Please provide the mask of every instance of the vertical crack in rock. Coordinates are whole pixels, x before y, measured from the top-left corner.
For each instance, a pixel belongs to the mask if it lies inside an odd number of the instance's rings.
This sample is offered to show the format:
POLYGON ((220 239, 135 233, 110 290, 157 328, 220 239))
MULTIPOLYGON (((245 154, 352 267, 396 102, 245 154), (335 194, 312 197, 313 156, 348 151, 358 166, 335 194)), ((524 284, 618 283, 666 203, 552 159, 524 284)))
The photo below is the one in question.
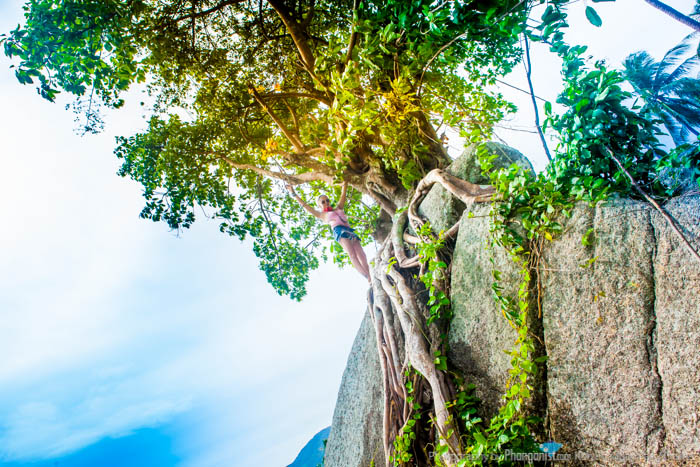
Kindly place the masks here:
POLYGON ((657 253, 657 248, 658 236, 652 219, 653 213, 650 209, 648 217, 649 223, 653 236, 653 242, 652 249, 649 256, 650 268, 651 293, 649 311, 650 309, 650 319, 647 331, 646 340, 646 345, 647 357, 649 362, 652 380, 652 387, 656 389, 655 397, 658 408, 658 425, 650 430, 645 436, 645 442, 647 455, 658 455, 662 453, 665 441, 666 434, 664 422, 663 405, 663 381, 658 370, 657 329, 656 302, 656 279, 655 264, 657 253), (650 442, 654 442, 651 436, 658 432, 659 434, 656 446, 650 446, 650 442))
MULTIPOLYGON (((546 361, 537 364, 537 372, 533 381, 533 387, 532 406, 533 414, 543 420, 542 425, 538 425, 531 427, 532 433, 536 438, 541 438, 543 442, 548 441, 551 437, 548 420, 549 413, 548 408, 547 363, 546 361)), ((529 309, 528 311, 530 323, 528 325, 530 331, 535 337, 534 341, 535 347, 532 358, 535 359, 547 355, 547 351, 543 325, 543 317, 538 306, 538 302, 542 299, 538 295, 540 288, 540 267, 535 267, 531 270, 529 309)))

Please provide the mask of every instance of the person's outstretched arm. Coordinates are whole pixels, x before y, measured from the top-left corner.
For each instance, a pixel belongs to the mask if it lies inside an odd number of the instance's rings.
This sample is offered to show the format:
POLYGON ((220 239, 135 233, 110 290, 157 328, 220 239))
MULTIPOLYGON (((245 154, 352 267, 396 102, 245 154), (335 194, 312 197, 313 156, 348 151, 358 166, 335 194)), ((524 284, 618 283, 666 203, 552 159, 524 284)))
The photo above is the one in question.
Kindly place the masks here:
POLYGON ((348 184, 349 183, 345 182, 343 184, 340 198, 337 204, 337 208, 340 209, 344 209, 345 201, 346 203, 346 197, 348 184))
POLYGON ((324 220, 322 213, 318 211, 309 205, 300 197, 296 193, 291 185, 287 184, 286 187, 291 194, 301 205, 305 210, 314 216, 322 220, 324 220))

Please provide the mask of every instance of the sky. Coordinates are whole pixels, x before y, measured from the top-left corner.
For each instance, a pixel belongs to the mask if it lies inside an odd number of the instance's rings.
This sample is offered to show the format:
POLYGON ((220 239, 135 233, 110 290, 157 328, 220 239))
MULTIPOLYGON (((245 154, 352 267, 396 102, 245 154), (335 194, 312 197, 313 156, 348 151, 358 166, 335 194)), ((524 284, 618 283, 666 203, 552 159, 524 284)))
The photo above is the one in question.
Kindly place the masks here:
MULTIPOLYGON (((2 163, 0 249, 0 397, 0 466, 205 466, 268 467, 289 465, 313 434, 329 425, 347 357, 365 311, 365 281, 355 270, 326 265, 311 275, 308 295, 300 304, 276 295, 259 269, 250 245, 218 233, 217 223, 201 219, 178 237, 163 224, 138 218, 143 202, 139 185, 115 175, 120 163, 112 153, 117 135, 130 135, 145 127, 137 99, 128 100, 125 108, 107 115, 105 131, 98 135, 77 136, 72 113, 64 109, 65 101, 52 104, 40 98, 32 87, 19 85, 3 55, 0 60, 0 159, 2 163)), ((569 42, 588 44, 590 53, 617 66, 627 54, 645 49, 658 59, 690 31, 640 0, 594 3, 604 23, 600 29, 586 24, 581 1, 572 7, 569 42)), ((559 63, 539 44, 532 45, 535 94, 553 101, 559 88, 559 63)), ((499 128, 498 136, 530 157, 539 170, 546 163, 536 134, 499 128)), ((529 97, 509 88, 502 89, 521 109, 502 126, 534 131, 529 97)), ((7 32, 22 21, 20 0, 0 0, 0 32, 7 32)), ((522 66, 504 80, 520 88, 527 87, 522 66)), ((679 10, 690 11, 693 0, 667 2, 679 10)), ((457 140, 452 140, 453 151, 459 151, 457 140)), ((375 249, 366 247, 370 259, 375 249)))

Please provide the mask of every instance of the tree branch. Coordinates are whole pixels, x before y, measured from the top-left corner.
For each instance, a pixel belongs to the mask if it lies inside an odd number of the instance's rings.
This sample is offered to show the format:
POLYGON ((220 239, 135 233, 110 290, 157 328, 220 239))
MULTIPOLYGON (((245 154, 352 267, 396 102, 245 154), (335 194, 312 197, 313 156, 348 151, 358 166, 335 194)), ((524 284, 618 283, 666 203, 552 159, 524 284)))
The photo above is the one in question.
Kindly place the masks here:
POLYGON ((433 184, 438 183, 444 188, 461 201, 468 206, 476 202, 490 202, 496 191, 494 187, 477 185, 461 179, 439 169, 434 169, 425 176, 419 183, 414 194, 409 203, 407 211, 409 219, 415 231, 419 231, 424 222, 418 213, 418 206, 422 200, 428 193, 433 184))
POLYGON ((277 265, 278 273, 282 276, 284 275, 281 269, 282 262, 279 250, 273 233, 273 229, 272 224, 269 219, 265 210, 262 198, 262 189, 260 184, 258 181, 257 188, 257 195, 260 208, 262 214, 266 222, 272 242, 273 247, 275 251, 275 255, 277 258, 277 265))
POLYGON ((529 42, 526 34, 524 32, 523 36, 525 45, 526 59, 525 66, 527 79, 534 110, 535 120, 537 131, 539 135, 548 160, 551 162, 552 158, 539 122, 539 115, 532 82, 531 77, 531 65, 529 49, 529 42))
POLYGON ((354 0, 353 5, 353 18, 352 31, 348 46, 348 49, 346 54, 345 61, 341 63, 340 70, 340 74, 342 74, 345 68, 351 59, 352 55, 352 52, 357 41, 358 34, 354 26, 354 19, 355 15, 358 11, 359 5, 359 0, 354 0))
POLYGON ((293 40, 300 55, 303 64, 308 71, 313 72, 315 62, 315 58, 307 42, 306 38, 307 34, 302 24, 297 23, 297 21, 290 16, 289 12, 281 0, 267 0, 274 10, 275 10, 289 32, 293 40))
POLYGON ((227 6, 242 3, 247 0, 225 0, 210 9, 178 17, 172 20, 172 23, 176 23, 188 19, 193 19, 211 14, 227 6))
POLYGON ((314 16, 315 12, 315 0, 310 0, 309 12, 304 20, 302 21, 301 26, 304 29, 308 28, 314 16))
POLYGON ((419 256, 408 258, 405 252, 403 245, 404 235, 408 219, 407 212, 404 211, 394 218, 391 234, 391 240, 393 244, 394 254, 398 262, 398 265, 403 269, 407 269, 419 266, 420 265, 419 256))
POLYGON ((442 46, 429 60, 425 66, 424 66, 419 79, 419 84, 417 93, 417 96, 420 96, 422 88, 423 81, 424 75, 432 63, 441 53, 455 42, 460 39, 467 36, 467 31, 455 37, 451 40, 442 46))
POLYGON ((331 102, 327 97, 320 93, 314 93, 292 92, 280 92, 278 93, 274 93, 262 94, 261 97, 268 99, 275 99, 298 98, 306 98, 316 100, 330 106, 331 102))
POLYGON ((213 154, 218 158, 224 161, 232 167, 239 170, 249 170, 264 176, 281 180, 291 185, 298 185, 314 181, 322 181, 330 184, 333 180, 333 177, 323 173, 311 172, 307 172, 300 174, 287 174, 266 169, 250 164, 238 163, 226 156, 219 154, 213 154))
POLYGON ((284 100, 284 104, 287 108, 293 120, 293 122, 295 129, 296 134, 300 134, 299 122, 296 113, 293 109, 287 102, 288 101, 284 100))
POLYGON ((297 136, 292 133, 266 103, 258 92, 252 85, 248 85, 249 91, 261 107, 265 110, 282 132, 285 136, 298 152, 304 152, 304 146, 297 136))

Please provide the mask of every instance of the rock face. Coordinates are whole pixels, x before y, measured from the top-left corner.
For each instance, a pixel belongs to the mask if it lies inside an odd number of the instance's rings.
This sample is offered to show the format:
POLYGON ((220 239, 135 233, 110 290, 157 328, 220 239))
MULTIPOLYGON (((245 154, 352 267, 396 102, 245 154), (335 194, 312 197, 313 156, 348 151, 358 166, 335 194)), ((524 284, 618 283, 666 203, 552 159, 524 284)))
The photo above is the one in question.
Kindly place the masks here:
POLYGON ((615 457, 637 463, 657 454, 662 446, 664 436, 660 408, 660 380, 657 369, 654 305, 655 284, 653 257, 656 242, 650 212, 643 203, 621 200, 600 205, 593 209, 578 206, 569 223, 570 229, 567 235, 556 241, 547 249, 544 259, 550 271, 544 275, 543 320, 546 345, 549 357, 547 379, 548 406, 552 439, 564 445, 562 452, 575 453, 577 458, 606 460, 615 457), (595 230, 595 245, 587 247, 582 246, 581 237, 592 226, 595 230), (598 258, 587 269, 580 266, 592 258, 598 258))
MULTIPOLYGON (((700 461, 700 266, 662 217, 646 203, 616 198, 594 208, 579 204, 566 224, 563 234, 545 246, 540 274, 544 288, 542 297, 541 336, 548 359, 535 389, 546 412, 548 429, 540 441, 554 441, 563 445, 559 454, 569 454, 574 462, 583 465, 673 465, 700 461), (586 247, 581 243, 582 234, 594 227, 594 242, 586 247)), ((469 381, 476 384, 484 416, 491 416, 499 407, 510 363, 504 351, 511 349, 516 336, 492 299, 492 269, 501 270, 501 283, 512 291, 520 284, 516 269, 499 249, 485 250, 489 227, 488 206, 472 206, 472 217, 462 216, 452 267, 452 299, 455 315, 449 335, 450 361, 469 381)), ((327 450, 338 453, 327 466, 369 465, 367 453, 359 463, 360 453, 376 452, 376 465, 381 467, 381 377, 370 323, 361 327, 343 380, 327 450), (372 361, 359 373, 357 362, 364 357, 372 361)), ((671 201, 664 207, 680 223, 697 250, 700 246, 700 194, 689 194, 671 201)), ((423 212, 448 214, 439 193, 423 202, 423 212)))
MULTIPOLYGON (((688 458, 695 456, 695 460, 700 460, 700 371, 697 366, 700 361, 700 281, 700 266, 695 262, 666 222, 654 211, 651 218, 656 240, 656 247, 653 253, 655 326, 653 343, 657 353, 657 371, 660 382, 662 428, 665 434, 663 448, 670 458, 688 458)), ((677 199, 667 204, 668 211, 685 229, 685 235, 691 237, 696 251, 700 248, 700 194, 677 199)))
POLYGON ((510 359, 503 351, 512 347, 517 335, 502 314, 493 297, 492 287, 494 269, 501 272, 502 285, 509 286, 504 292, 512 295, 520 282, 514 263, 500 250, 486 250, 490 220, 489 215, 490 206, 476 205, 472 208, 474 218, 462 217, 452 265, 451 297, 455 314, 450 327, 448 359, 464 376, 465 380, 476 384, 476 394, 482 401, 483 414, 487 419, 494 415, 499 408, 510 366, 510 359), (493 263, 489 258, 494 253, 493 263))
POLYGON ((377 350, 374 326, 368 313, 366 313, 354 342, 342 380, 332 421, 331 430, 326 447, 324 463, 324 467, 368 467, 373 460, 377 467, 385 466, 382 442, 382 421, 384 406, 382 375, 377 350))

